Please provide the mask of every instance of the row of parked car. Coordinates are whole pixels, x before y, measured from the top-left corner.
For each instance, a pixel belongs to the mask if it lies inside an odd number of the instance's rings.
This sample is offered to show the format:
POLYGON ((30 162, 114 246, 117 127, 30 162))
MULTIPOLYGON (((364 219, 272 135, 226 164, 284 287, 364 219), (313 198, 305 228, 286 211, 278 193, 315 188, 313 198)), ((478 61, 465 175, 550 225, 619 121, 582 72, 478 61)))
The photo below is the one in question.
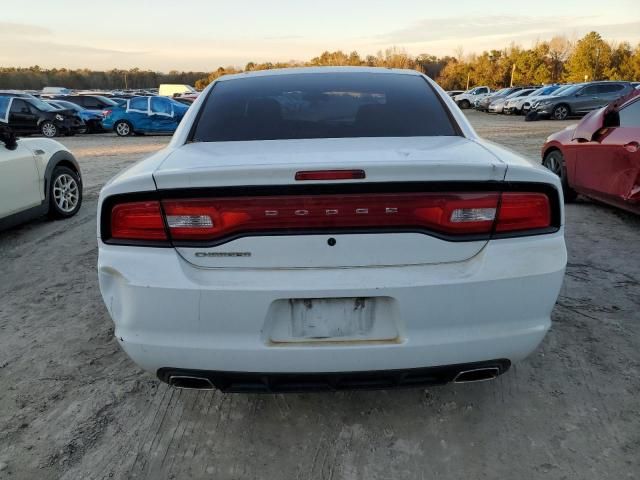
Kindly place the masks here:
POLYGON ((487 86, 476 87, 464 92, 455 91, 449 93, 460 108, 465 109, 471 108, 490 113, 497 113, 521 115, 528 115, 528 118, 535 117, 549 118, 557 120, 563 120, 573 116, 579 116, 607 105, 621 98, 628 97, 635 89, 640 87, 640 82, 612 81, 600 81, 561 85, 525 86, 508 87, 493 91, 487 86))
POLYGON ((197 95, 190 92, 186 95, 177 97, 161 96, 151 93, 147 95, 130 95, 126 92, 115 92, 102 94, 63 92, 46 92, 0 91, 0 121, 22 136, 39 134, 51 138, 63 135, 70 136, 80 133, 97 133, 113 131, 120 136, 153 133, 173 133, 197 95), (122 93, 123 97, 116 97, 114 93, 122 93))

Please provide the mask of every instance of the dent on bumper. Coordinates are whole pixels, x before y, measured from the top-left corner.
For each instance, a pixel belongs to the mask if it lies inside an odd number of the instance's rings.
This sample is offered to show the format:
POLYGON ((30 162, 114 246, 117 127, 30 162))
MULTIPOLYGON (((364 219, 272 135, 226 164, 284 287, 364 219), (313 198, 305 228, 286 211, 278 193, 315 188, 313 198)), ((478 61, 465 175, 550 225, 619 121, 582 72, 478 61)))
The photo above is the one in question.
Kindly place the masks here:
POLYGON ((550 315, 563 279, 566 253, 562 232, 549 236, 493 241, 478 255, 464 262, 432 265, 333 269, 219 269, 199 269, 187 264, 171 249, 144 249, 144 254, 137 248, 100 245, 99 274, 102 294, 116 327, 115 334, 122 347, 137 364, 154 373, 162 367, 242 372, 328 372, 402 369, 475 362, 498 358, 516 361, 525 357, 538 346, 550 326, 550 315), (399 305, 399 337, 391 342, 340 342, 316 344, 272 344, 265 326, 268 309, 275 300, 294 298, 372 297, 392 297, 399 305))

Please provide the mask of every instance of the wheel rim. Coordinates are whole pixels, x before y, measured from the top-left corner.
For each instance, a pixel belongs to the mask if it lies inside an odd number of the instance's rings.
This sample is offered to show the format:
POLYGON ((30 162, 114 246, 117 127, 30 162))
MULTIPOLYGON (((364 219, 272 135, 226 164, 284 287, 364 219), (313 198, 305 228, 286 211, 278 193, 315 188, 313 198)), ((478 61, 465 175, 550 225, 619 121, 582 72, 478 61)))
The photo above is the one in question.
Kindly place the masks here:
POLYGON ((558 176, 562 178, 562 166, 561 161, 557 154, 550 154, 547 158, 546 167, 558 176))
POLYGON ((130 130, 130 128, 128 124, 124 123, 119 123, 116 128, 118 134, 125 136, 129 134, 130 130))
POLYGON ((65 173, 58 176, 55 180, 53 186, 53 196, 56 204, 60 210, 66 213, 70 213, 77 207, 79 200, 79 189, 76 180, 70 175, 65 173))
POLYGON ((57 129, 56 128, 53 124, 49 123, 45 123, 42 128, 42 132, 45 136, 50 137, 54 137, 56 134, 57 129))
POLYGON ((561 120, 562 120, 566 117, 568 112, 566 107, 562 106, 559 107, 555 109, 555 118, 561 120))

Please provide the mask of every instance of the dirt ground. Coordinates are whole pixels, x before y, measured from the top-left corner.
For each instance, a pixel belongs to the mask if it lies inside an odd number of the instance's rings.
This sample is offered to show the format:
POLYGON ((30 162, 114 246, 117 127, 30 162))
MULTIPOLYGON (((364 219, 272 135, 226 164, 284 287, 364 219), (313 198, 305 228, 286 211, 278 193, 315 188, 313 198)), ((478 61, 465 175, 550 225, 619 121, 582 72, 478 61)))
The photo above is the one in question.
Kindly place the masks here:
MULTIPOLYGON (((60 139, 78 156, 85 179, 85 202, 79 214, 71 220, 56 222, 40 220, 0 233, 0 479, 200 478, 223 479, 535 479, 539 478, 589 480, 640 478, 640 218, 584 199, 568 206, 566 227, 569 261, 565 282, 553 316, 553 328, 538 351, 496 381, 414 390, 287 395, 249 395, 186 391, 169 388, 135 366, 114 342, 112 323, 103 305, 97 285, 96 202, 99 189, 117 171, 166 144, 168 137, 117 138, 109 134, 60 139)), ((481 135, 510 147, 537 161, 544 137, 568 123, 546 121, 530 123, 514 118, 470 112, 469 117, 481 135)))

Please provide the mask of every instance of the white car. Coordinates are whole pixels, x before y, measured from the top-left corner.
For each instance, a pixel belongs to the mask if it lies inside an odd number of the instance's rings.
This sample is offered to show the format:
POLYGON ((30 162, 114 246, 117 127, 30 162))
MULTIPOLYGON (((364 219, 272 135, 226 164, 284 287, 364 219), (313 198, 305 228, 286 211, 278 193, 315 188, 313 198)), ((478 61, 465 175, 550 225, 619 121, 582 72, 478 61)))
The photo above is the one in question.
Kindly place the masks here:
POLYGON ((561 288, 566 261, 561 184, 557 176, 503 148, 480 139, 450 97, 425 75, 408 70, 343 67, 271 70, 221 77, 203 92, 186 115, 168 147, 120 174, 101 190, 98 209, 99 283, 119 344, 137 364, 175 387, 257 392, 409 386, 484 380, 496 377, 537 348, 550 326, 550 314, 561 288))
POLYGON ((478 101, 486 96, 491 94, 491 89, 487 86, 478 86, 464 92, 453 97, 456 104, 462 109, 466 109, 470 108, 478 101))
POLYGON ((80 169, 73 155, 62 145, 54 140, 42 138, 24 139, 17 139, 9 128, 0 124, 0 230, 19 224, 33 218, 47 214, 54 218, 67 218, 77 214, 82 202, 82 185, 80 169))

